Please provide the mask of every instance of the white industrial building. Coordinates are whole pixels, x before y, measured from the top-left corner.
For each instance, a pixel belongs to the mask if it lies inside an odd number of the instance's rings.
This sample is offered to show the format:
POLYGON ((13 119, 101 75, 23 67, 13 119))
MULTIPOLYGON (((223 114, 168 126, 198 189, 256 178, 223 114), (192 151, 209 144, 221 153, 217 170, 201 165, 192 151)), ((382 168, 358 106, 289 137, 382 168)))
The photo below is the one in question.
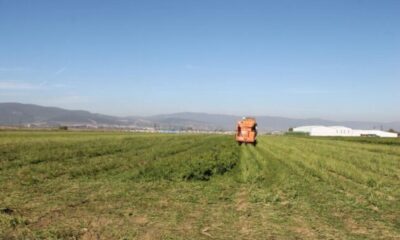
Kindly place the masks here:
POLYGON ((385 137, 394 138, 398 137, 398 134, 379 130, 357 130, 342 126, 303 126, 299 127, 293 128, 293 132, 300 132, 309 134, 311 136, 334 136, 353 137, 368 136, 372 136, 385 137))

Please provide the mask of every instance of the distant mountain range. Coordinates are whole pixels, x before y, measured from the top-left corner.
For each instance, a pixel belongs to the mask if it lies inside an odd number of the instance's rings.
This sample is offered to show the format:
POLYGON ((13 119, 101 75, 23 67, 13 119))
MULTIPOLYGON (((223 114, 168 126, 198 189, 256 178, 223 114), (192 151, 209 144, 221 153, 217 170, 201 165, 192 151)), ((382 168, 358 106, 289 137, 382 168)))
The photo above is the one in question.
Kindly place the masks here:
MULTIPOLYGON (((81 110, 70 110, 54 107, 48 107, 30 104, 12 103, 0 103, 0 125, 7 126, 25 125, 30 124, 47 127, 48 126, 68 125, 71 126, 107 127, 146 128, 154 128, 168 130, 186 130, 190 129, 197 130, 234 130, 236 121, 242 118, 241 116, 217 114, 195 113, 188 112, 159 115, 147 117, 119 117, 93 113, 81 110)), ((315 118, 305 119, 299 119, 270 116, 255 116, 258 123, 258 127, 260 131, 286 131, 288 128, 305 125, 340 125, 353 128, 364 129, 378 129, 382 128, 386 130, 392 128, 396 130, 400 130, 400 122, 391 122, 387 123, 379 122, 349 121, 333 121, 315 118)))

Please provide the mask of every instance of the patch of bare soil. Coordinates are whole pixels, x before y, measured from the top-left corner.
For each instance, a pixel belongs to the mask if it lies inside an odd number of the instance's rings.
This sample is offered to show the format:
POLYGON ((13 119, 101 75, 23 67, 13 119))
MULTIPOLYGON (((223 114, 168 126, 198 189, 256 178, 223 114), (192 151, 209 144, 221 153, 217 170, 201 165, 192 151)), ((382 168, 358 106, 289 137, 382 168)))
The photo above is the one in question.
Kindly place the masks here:
POLYGON ((351 218, 347 218, 346 220, 345 218, 346 227, 350 232, 355 234, 364 235, 368 234, 368 229, 366 227, 362 226, 355 221, 355 220, 351 218))
POLYGON ((62 210, 60 209, 54 209, 36 219, 36 220, 32 222, 32 226, 38 228, 45 228, 47 227, 52 223, 59 220, 59 219, 64 217, 64 214, 62 210))
POLYGON ((294 220, 295 222, 295 226, 293 226, 292 230, 299 235, 300 235, 300 238, 305 239, 315 239, 316 237, 316 235, 313 229, 309 226, 308 225, 304 219, 299 218, 294 220))
POLYGON ((162 239, 163 235, 163 230, 162 230, 165 226, 159 223, 152 223, 154 224, 150 224, 143 229, 143 233, 139 235, 138 239, 149 240, 155 240, 162 239))
POLYGON ((133 218, 133 222, 136 224, 141 225, 139 226, 144 226, 148 224, 150 222, 146 216, 137 216, 133 218))

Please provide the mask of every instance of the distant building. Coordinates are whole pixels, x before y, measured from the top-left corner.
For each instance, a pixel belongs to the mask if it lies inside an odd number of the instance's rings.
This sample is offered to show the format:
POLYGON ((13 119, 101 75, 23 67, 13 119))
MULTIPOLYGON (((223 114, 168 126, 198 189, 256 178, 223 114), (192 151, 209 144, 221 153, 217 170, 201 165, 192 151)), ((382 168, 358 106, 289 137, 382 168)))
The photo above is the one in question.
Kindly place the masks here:
POLYGON ((372 136, 385 137, 394 138, 398 137, 398 133, 393 133, 380 130, 357 130, 342 126, 303 126, 299 127, 293 128, 293 132, 300 132, 309 134, 311 136, 334 136, 353 137, 368 136, 372 136))

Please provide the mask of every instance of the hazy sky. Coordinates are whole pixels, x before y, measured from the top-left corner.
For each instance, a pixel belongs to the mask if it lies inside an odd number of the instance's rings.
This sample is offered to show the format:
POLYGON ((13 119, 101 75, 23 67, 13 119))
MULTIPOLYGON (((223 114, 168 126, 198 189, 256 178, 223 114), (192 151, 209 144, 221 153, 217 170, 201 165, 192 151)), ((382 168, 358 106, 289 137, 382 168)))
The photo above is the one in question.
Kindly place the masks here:
POLYGON ((21 102, 88 110, 107 114, 124 115, 144 115, 185 111, 253 115, 274 115, 292 117, 319 117, 336 120, 365 120, 400 121, 400 0, 374 0, 256 1, 211 0, 109 1, 0 0, 0 102, 21 102))

